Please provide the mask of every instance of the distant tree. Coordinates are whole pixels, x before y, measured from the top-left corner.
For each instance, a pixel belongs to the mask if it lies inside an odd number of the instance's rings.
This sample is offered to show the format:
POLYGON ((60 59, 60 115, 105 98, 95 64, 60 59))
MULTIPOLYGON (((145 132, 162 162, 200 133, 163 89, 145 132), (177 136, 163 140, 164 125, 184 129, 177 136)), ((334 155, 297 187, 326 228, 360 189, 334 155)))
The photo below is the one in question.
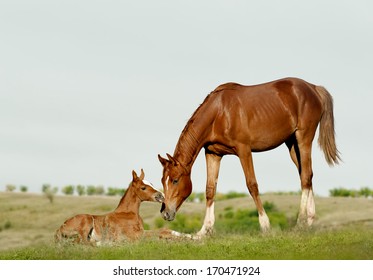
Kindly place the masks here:
POLYGON ((351 191, 347 189, 342 187, 343 188, 335 188, 330 190, 329 192, 330 196, 335 197, 347 197, 351 196, 351 191))
POLYGON ((231 199, 235 198, 246 197, 247 195, 247 193, 240 193, 233 191, 231 191, 226 194, 226 199, 231 199))
POLYGON ((186 200, 188 202, 194 202, 196 197, 196 193, 194 192, 192 192, 186 200))
POLYGON ((108 187, 108 189, 106 195, 111 196, 122 196, 124 194, 124 190, 120 188, 108 187))
POLYGON ((81 196, 85 194, 86 194, 85 186, 81 185, 77 185, 76 189, 79 196, 81 196))
POLYGON ((20 187, 20 191, 23 192, 27 192, 28 191, 28 187, 23 185, 21 186, 20 187))
POLYGON ((100 185, 98 186, 89 185, 88 187, 87 185, 87 195, 102 195, 106 192, 105 191, 104 187, 100 185))
POLYGON ((42 189, 42 191, 50 202, 51 203, 53 203, 55 194, 58 192, 58 188, 57 187, 53 187, 53 189, 50 184, 43 184, 42 189))
POLYGON ((116 194, 116 188, 110 187, 109 186, 106 194, 106 195, 111 196, 115 196, 116 194))
POLYGON ((371 189, 370 191, 370 188, 366 187, 362 187, 359 191, 359 195, 366 197, 372 196, 373 193, 371 189))
POLYGON ((119 196, 123 196, 126 191, 126 189, 122 188, 118 188, 117 191, 117 195, 119 196))
POLYGON ((201 193, 192 192, 188 198, 187 199, 188 202, 203 202, 205 199, 205 193, 201 192, 201 193))
POLYGON ((6 191, 9 192, 13 192, 16 188, 16 186, 11 184, 7 184, 6 187, 6 191))
POLYGON ((87 187, 87 192, 86 190, 87 194, 88 195, 90 196, 95 194, 95 186, 91 185, 90 185, 88 186, 87 187))
POLYGON ((105 191, 104 187, 101 185, 100 185, 96 187, 95 190, 95 194, 98 195, 104 195, 105 191))
POLYGON ((73 195, 75 187, 73 185, 70 185, 66 186, 62 188, 62 192, 66 195, 73 195))

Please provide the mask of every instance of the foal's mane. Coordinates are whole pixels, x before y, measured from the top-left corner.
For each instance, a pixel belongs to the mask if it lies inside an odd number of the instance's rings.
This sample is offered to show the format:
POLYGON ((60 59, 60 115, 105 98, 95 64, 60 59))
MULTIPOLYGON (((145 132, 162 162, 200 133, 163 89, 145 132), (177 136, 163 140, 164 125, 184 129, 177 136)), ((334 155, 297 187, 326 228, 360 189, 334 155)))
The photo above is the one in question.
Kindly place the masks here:
POLYGON ((133 182, 132 181, 129 185, 129 186, 125 191, 119 202, 117 206, 117 208, 121 205, 125 198, 128 193, 129 190, 132 186, 133 182))

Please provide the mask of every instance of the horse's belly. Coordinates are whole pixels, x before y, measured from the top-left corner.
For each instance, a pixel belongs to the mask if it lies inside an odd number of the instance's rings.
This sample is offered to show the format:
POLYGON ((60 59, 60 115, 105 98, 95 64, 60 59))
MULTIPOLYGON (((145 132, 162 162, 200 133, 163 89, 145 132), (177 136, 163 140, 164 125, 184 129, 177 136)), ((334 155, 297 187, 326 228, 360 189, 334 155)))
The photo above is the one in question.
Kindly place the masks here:
POLYGON ((273 149, 277 147, 286 141, 295 132, 295 128, 294 128, 289 125, 277 126, 268 125, 265 127, 260 128, 262 129, 251 130, 251 132, 248 132, 248 137, 247 142, 250 146, 252 151, 256 152, 265 151, 273 149))

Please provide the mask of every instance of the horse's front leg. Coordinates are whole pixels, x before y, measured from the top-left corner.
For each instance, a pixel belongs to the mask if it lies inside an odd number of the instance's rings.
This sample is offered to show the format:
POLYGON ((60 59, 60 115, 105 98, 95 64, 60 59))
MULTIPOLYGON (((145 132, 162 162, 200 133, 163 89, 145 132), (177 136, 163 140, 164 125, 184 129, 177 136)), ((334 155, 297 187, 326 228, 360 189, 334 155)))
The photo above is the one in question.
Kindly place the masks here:
POLYGON ((205 155, 206 159, 207 174, 206 193, 206 212, 204 222, 201 230, 197 233, 197 237, 201 237, 212 234, 215 220, 214 211, 214 199, 216 192, 217 180, 218 178, 221 159, 221 156, 209 153, 206 151, 205 155))

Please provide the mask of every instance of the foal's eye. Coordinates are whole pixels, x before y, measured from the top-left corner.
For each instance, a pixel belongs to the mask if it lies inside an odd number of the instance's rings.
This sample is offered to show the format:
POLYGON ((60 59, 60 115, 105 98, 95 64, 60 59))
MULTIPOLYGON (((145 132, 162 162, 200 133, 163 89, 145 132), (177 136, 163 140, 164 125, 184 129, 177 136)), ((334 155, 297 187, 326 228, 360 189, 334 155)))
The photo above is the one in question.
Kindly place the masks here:
POLYGON ((142 190, 146 190, 146 186, 142 186, 141 189, 142 190))
POLYGON ((171 182, 175 185, 178 184, 178 179, 175 179, 171 182))

